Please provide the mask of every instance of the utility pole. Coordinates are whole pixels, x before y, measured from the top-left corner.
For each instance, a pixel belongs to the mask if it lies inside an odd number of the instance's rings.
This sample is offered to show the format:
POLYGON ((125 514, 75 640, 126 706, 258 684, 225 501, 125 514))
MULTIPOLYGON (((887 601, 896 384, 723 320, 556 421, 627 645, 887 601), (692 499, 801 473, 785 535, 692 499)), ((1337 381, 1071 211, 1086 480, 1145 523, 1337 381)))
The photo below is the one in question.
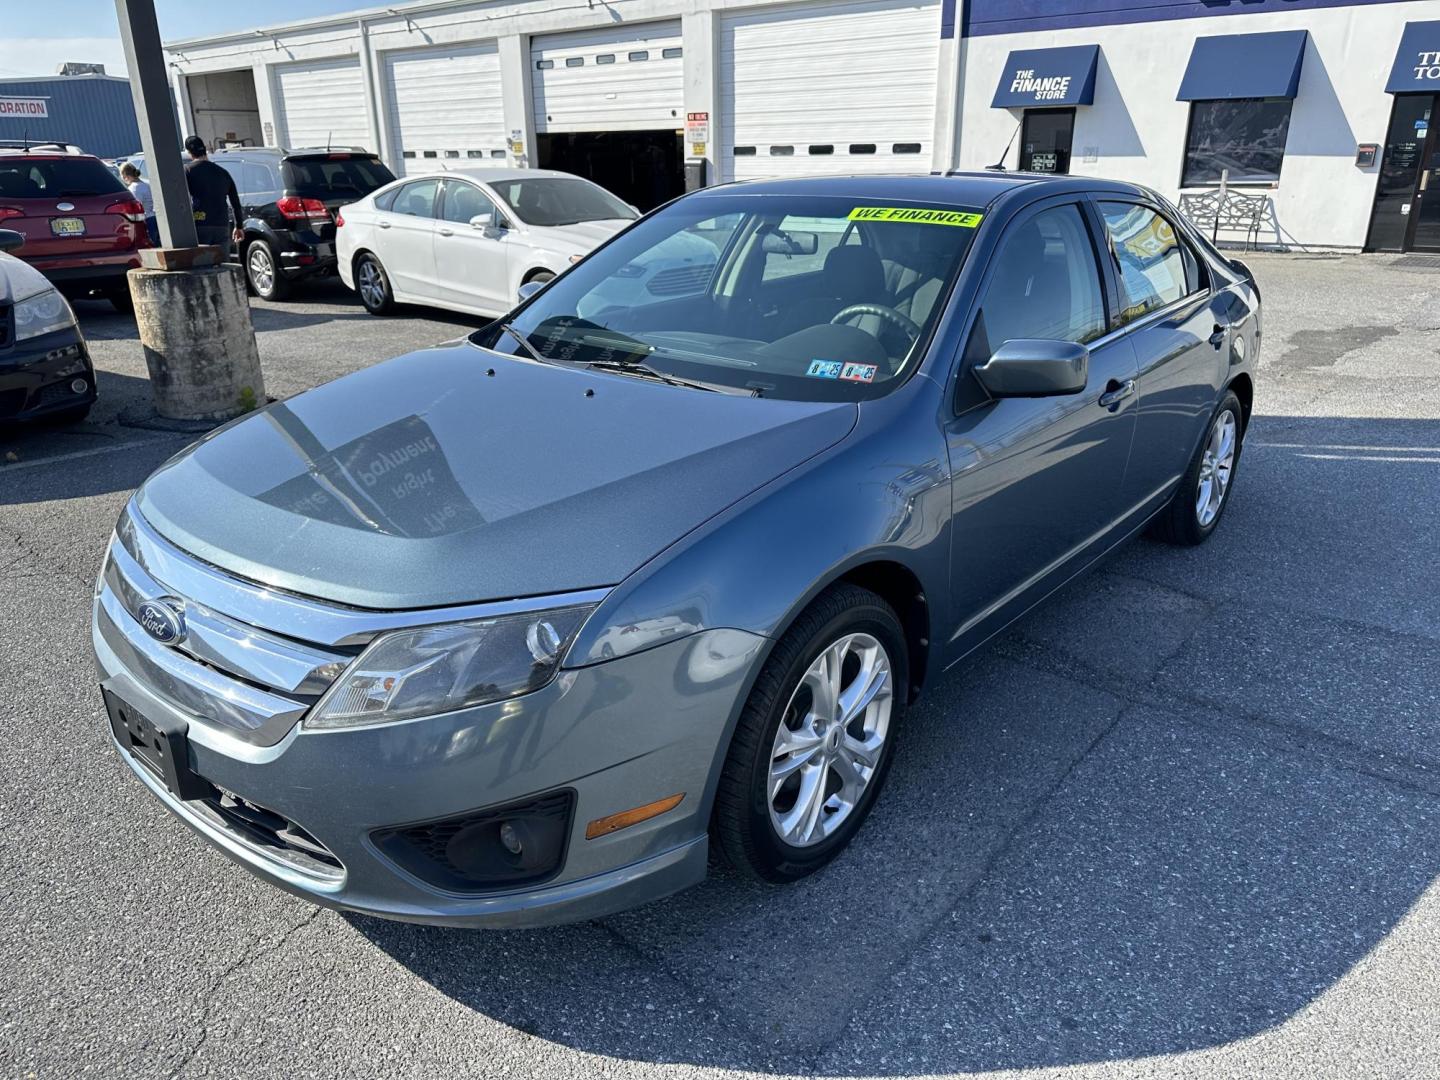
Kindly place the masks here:
POLYGON ((154 399, 154 412, 133 420, 152 427, 175 423, 211 426, 255 408, 266 400, 243 270, 225 261, 227 246, 199 246, 186 173, 181 163, 180 137, 153 0, 115 0, 118 19, 162 243, 162 247, 140 249, 138 266, 127 274, 154 399))
POLYGON ((170 93, 169 80, 153 0, 115 0, 120 30, 162 244, 167 248, 196 248, 197 238, 189 193, 181 161, 180 133, 170 93))

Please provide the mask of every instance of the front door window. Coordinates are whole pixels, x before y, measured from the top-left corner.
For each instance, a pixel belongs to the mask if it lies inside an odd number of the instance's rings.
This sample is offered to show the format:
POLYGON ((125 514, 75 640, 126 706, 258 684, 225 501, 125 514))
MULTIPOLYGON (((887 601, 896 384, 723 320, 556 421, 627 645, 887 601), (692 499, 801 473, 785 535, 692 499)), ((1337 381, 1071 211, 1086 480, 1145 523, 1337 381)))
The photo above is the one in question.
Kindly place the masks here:
POLYGON ((1054 109, 1027 109, 1024 116, 1019 165, 1021 171, 1063 174, 1069 173, 1075 112, 1073 108, 1054 109))

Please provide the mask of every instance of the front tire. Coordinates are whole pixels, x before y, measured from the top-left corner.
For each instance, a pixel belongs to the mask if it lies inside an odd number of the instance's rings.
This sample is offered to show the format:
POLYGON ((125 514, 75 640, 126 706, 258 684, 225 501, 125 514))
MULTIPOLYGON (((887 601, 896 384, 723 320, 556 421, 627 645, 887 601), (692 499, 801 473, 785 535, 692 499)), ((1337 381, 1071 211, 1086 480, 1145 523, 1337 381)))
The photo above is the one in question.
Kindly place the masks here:
POLYGON ((290 283, 281 273, 275 253, 267 241, 255 238, 245 248, 245 265, 247 281, 253 294, 264 300, 277 301, 285 299, 290 293, 290 283))
POLYGON ((1236 394, 1227 391, 1212 417, 1205 436, 1170 502, 1154 520, 1150 532, 1159 540, 1181 546, 1194 546, 1204 542, 1217 528, 1234 486, 1235 472, 1239 464, 1245 429, 1244 413, 1236 394))
POLYGON ((908 658, 903 630, 894 610, 879 596, 856 586, 842 583, 826 591, 796 620, 768 657, 739 719, 718 787, 711 829, 718 849, 737 872, 771 882, 789 882, 807 876, 831 862, 848 844, 867 817, 888 772, 908 690, 908 658))
POLYGON ((365 253, 355 262, 354 277, 356 290, 365 308, 373 315, 384 315, 390 312, 394 306, 393 292, 388 277, 378 259, 372 253, 365 253))

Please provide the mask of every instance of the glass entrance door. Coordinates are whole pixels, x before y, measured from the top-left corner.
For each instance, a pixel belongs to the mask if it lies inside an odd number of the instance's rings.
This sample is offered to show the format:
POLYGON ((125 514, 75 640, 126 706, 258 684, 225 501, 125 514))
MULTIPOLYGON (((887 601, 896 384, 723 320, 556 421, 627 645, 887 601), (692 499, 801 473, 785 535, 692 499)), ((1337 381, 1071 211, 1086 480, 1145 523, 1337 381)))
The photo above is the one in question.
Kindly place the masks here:
POLYGON ((1075 113, 1075 108, 1056 108, 1052 109, 1027 109, 1024 114, 1019 163, 1019 170, 1026 171, 1067 174, 1069 170, 1075 113))
POLYGON ((1378 178, 1367 249, 1381 251, 1440 250, 1440 143, 1430 121, 1435 114, 1436 99, 1428 95, 1396 95, 1378 178))

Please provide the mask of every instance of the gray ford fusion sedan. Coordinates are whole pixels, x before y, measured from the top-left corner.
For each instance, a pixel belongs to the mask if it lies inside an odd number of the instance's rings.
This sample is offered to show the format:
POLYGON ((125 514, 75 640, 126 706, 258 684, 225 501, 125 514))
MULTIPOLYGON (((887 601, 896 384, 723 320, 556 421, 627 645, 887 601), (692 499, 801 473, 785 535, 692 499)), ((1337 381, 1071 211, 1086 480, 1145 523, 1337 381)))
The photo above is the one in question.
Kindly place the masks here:
POLYGON ((1141 529, 1180 546, 1204 542, 1224 515, 1250 414, 1260 329, 1260 294, 1247 268, 1223 256, 1151 191, 1085 178, 984 174, 762 182, 700 190, 642 219, 470 338, 403 356, 267 407, 206 437, 167 463, 136 492, 119 521, 95 593, 93 635, 106 711, 121 757, 156 797, 204 838, 261 877, 320 904, 406 920, 485 926, 531 925, 592 917, 671 893, 703 879, 712 850, 742 872, 780 883, 814 872, 842 852, 873 806, 905 732, 905 710, 945 669, 1141 529))

